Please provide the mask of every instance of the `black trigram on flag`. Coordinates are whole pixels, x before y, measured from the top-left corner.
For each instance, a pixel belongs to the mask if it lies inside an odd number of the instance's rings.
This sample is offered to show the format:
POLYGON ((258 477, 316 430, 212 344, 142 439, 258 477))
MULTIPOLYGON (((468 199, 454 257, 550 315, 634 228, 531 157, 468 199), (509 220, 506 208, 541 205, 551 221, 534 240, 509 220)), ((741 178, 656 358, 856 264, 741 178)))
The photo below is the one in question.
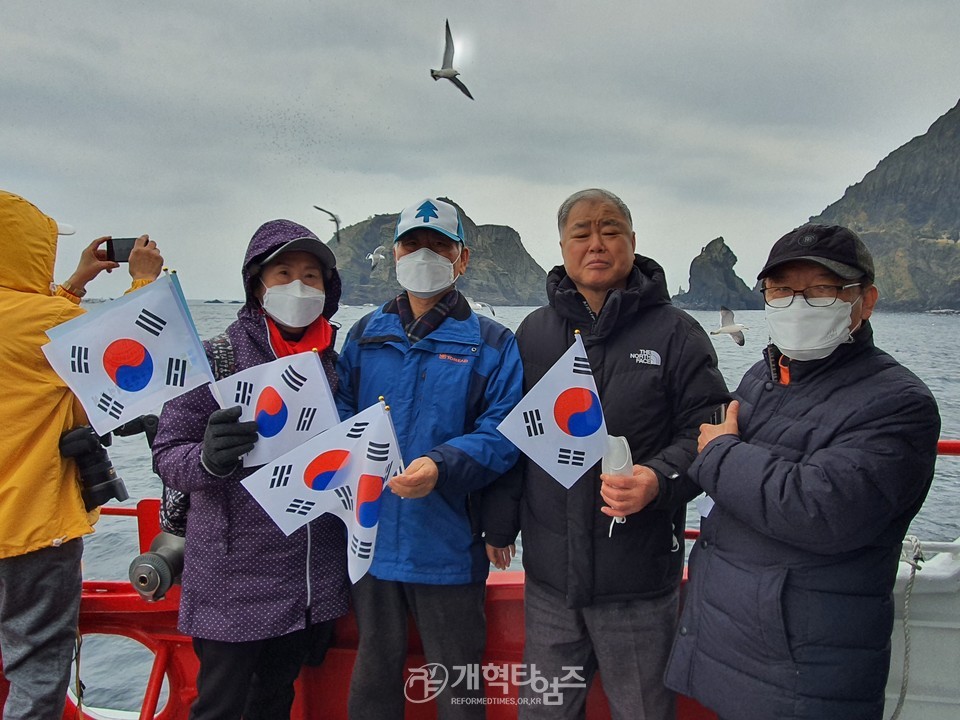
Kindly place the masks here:
POLYGON ((74 345, 71 349, 71 371, 75 373, 87 374, 90 372, 89 363, 89 350, 87 347, 74 345))
POLYGON ((568 449, 569 448, 561 448, 558 454, 557 463, 560 464, 581 467, 584 465, 586 455, 585 451, 568 449))
POLYGON ((380 462, 386 461, 389 457, 390 443, 379 443, 371 441, 368 445, 366 457, 371 461, 380 462))
POLYGON ((167 323, 166 320, 144 308, 139 314, 135 324, 149 333, 155 336, 159 336, 167 323))
POLYGON ((271 475, 270 484, 270 489, 286 487, 290 479, 292 468, 292 464, 286 464, 288 465, 275 466, 271 475))
POLYGON ((252 394, 254 387, 253 383, 244 381, 236 381, 235 402, 245 406, 249 405, 252 398, 252 394))
POLYGON ((353 439, 361 437, 363 433, 370 423, 364 421, 355 422, 355 423, 346 434, 346 437, 353 439))
POLYGON ((168 358, 165 384, 168 386, 183 387, 185 383, 188 365, 187 360, 180 358, 168 358))
POLYGON ((373 549, 373 542, 360 540, 355 535, 351 535, 351 550, 356 557, 365 560, 371 557, 373 549))
POLYGON ((315 407, 304 407, 301 410, 296 427, 296 431, 305 432, 309 431, 315 418, 317 410, 315 407))
POLYGON ((592 373, 588 359, 585 357, 574 356, 574 359, 572 372, 576 374, 592 375, 592 373))
POLYGON ((522 415, 526 428, 529 437, 534 437, 543 434, 544 430, 539 409, 534 409, 532 410, 524 411, 522 415))
POLYGON ((312 501, 296 498, 291 501, 285 510, 286 513, 297 514, 303 516, 308 515, 315 505, 316 503, 312 501))
POLYGON ((97 404, 98 409, 116 419, 120 418, 124 409, 124 405, 111 397, 105 393, 102 393, 97 404))
POLYGON ((350 511, 354 510, 354 499, 352 490, 350 486, 343 486, 334 490, 335 495, 340 499, 341 503, 345 510, 350 511))
POLYGON ((281 378, 288 387, 295 392, 299 392, 299 391, 307 381, 306 377, 298 373, 292 366, 288 366, 281 375, 281 378))

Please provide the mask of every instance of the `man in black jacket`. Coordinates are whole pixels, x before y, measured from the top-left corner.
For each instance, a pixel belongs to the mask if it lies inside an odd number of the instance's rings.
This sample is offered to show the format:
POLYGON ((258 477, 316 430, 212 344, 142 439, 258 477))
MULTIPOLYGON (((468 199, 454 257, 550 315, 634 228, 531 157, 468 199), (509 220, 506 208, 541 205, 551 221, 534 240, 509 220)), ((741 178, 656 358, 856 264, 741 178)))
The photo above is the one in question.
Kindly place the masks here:
POLYGON ((892 595, 904 534, 925 498, 933 476, 940 420, 934 397, 916 376, 874 345, 870 317, 878 298, 871 255, 856 233, 842 226, 804 225, 786 234, 775 244, 760 275, 771 341, 763 359, 746 372, 723 423, 703 426, 698 442, 700 453, 688 473, 715 503, 702 522, 701 535, 690 557, 690 586, 665 682, 732 720, 881 720, 894 615, 892 595))
POLYGON ((526 457, 484 497, 484 528, 490 561, 505 568, 518 529, 522 529, 525 588, 525 665, 528 673, 542 675, 550 685, 551 697, 537 692, 537 681, 521 686, 522 697, 542 704, 521 704, 519 717, 582 718, 588 684, 599 668, 614 718, 672 719, 675 699, 661 682, 678 613, 678 589, 682 573, 685 503, 699 491, 683 477, 696 452, 697 430, 728 397, 711 342, 697 322, 670 304, 664 272, 656 261, 634 254, 636 242, 629 210, 619 198, 606 190, 588 189, 570 196, 559 209, 558 222, 564 264, 549 272, 547 286, 549 304, 526 317, 516 334, 523 362, 525 392, 535 385, 574 341, 574 330, 580 330, 596 382, 609 434, 627 438, 634 463, 631 476, 601 476, 599 464, 589 470, 568 490, 526 457))

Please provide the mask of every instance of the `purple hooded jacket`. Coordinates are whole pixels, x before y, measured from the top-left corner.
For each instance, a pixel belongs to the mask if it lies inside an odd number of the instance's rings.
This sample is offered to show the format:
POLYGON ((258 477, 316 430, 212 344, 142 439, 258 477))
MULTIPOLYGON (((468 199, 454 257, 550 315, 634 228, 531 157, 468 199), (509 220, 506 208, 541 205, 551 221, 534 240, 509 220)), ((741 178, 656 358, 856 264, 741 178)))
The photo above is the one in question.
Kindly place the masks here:
MULTIPOLYGON (((277 637, 347 613, 349 586, 346 564, 345 528, 339 518, 323 515, 287 537, 239 482, 256 470, 240 467, 226 478, 207 474, 200 462, 203 437, 209 415, 219 408, 208 388, 204 385, 165 404, 153 448, 156 470, 167 486, 190 495, 179 623, 180 631, 191 636, 227 642, 241 642, 277 637)), ((262 308, 253 293, 260 271, 259 261, 290 240, 316 236, 304 227, 286 220, 273 220, 260 227, 251 240, 244 259, 243 274, 246 302, 227 331, 238 371, 275 360, 262 308)), ((337 310, 342 285, 335 267, 325 273, 326 301, 322 315, 329 319, 337 310)), ((335 357, 332 345, 320 355, 332 387, 336 389, 335 357)), ((205 342, 208 358, 212 357, 210 344, 205 342)))

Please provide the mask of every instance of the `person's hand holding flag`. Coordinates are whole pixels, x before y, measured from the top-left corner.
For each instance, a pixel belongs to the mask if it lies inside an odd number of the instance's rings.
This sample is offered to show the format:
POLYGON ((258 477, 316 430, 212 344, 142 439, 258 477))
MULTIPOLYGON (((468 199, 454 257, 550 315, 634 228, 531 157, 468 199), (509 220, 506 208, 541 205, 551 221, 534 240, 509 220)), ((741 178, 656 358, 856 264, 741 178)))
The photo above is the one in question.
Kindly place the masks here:
POLYGON ((239 465, 241 456, 252 450, 259 436, 257 421, 239 422, 242 410, 240 405, 218 410, 210 415, 204 435, 201 461, 204 467, 210 474, 222 477, 230 475, 239 465))
POLYGON ((388 483, 392 492, 402 498, 411 499, 425 497, 435 488, 439 474, 439 470, 435 462, 428 457, 422 456, 411 462, 403 472, 393 477, 388 483))

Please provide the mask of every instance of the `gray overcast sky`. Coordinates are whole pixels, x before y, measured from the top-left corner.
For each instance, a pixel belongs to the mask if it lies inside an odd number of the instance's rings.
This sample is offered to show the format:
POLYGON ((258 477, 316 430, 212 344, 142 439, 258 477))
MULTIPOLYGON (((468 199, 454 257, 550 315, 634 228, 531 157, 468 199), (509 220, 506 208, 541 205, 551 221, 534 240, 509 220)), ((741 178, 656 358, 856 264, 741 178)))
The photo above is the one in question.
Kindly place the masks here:
MULTIPOLYGON (((568 194, 585 187, 606 186, 632 208, 639 250, 665 265, 671 292, 688 285, 689 263, 706 243, 721 234, 739 257, 736 272, 750 284, 774 240, 835 200, 890 152, 924 131, 960 99, 960 3, 955 0, 794 0, 696 0, 661 2, 606 0, 567 4, 502 0, 465 2, 243 1, 54 3, 43 0, 4 0, 0 28, 0 186, 28 198, 51 216, 75 225, 79 235, 61 240, 58 279, 66 279, 82 246, 99 235, 151 234, 191 298, 240 298, 239 268, 247 241, 261 222, 278 217, 294 219, 328 238, 334 226, 311 205, 332 208, 347 226, 378 213, 395 212, 425 196, 446 195, 458 201, 475 222, 511 225, 544 268, 559 263, 555 209, 568 194), (469 101, 449 81, 432 82, 427 71, 441 64, 444 18, 449 18, 457 49, 455 64, 477 101, 469 101)), ((127 285, 120 276, 92 283, 92 296, 116 295, 127 285)))

